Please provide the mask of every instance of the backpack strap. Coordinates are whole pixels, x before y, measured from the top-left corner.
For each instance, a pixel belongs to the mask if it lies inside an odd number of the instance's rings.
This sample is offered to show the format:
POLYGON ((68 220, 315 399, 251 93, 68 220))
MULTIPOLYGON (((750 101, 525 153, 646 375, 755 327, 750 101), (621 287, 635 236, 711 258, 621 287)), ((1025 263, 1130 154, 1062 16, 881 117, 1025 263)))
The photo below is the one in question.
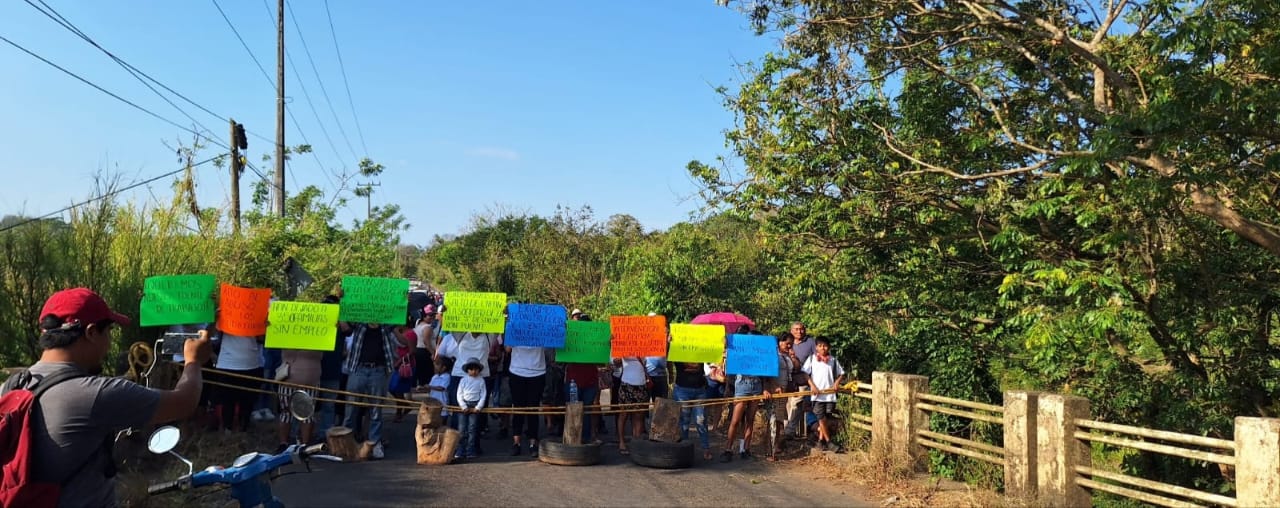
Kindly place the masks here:
MULTIPOLYGON (((53 387, 65 381, 89 376, 88 374, 78 370, 69 370, 38 378, 32 375, 29 370, 24 370, 10 376, 0 389, 0 393, 6 393, 14 389, 27 389, 31 391, 35 402, 47 391, 53 387), (31 387, 34 380, 35 386, 31 387)), ((64 485, 72 478, 76 477, 81 472, 98 457, 106 452, 108 459, 107 468, 103 472, 107 478, 116 476, 115 464, 111 459, 113 454, 114 440, 112 436, 108 435, 104 439, 102 444, 92 453, 74 470, 58 483, 64 485)))

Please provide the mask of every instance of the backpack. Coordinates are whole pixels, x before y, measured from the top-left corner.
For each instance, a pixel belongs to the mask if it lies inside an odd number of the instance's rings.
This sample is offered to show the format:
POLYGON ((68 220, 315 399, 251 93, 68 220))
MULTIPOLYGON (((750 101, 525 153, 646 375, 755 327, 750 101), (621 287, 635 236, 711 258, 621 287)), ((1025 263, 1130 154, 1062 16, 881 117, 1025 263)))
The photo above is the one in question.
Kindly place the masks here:
POLYGON ((34 390, 30 386, 33 378, 27 370, 14 375, 4 386, 4 394, 0 396, 0 507, 55 507, 58 503, 62 486, 58 483, 34 481, 31 458, 32 442, 30 423, 33 407, 39 397, 50 388, 64 381, 87 376, 83 372, 68 371, 36 379, 34 390))

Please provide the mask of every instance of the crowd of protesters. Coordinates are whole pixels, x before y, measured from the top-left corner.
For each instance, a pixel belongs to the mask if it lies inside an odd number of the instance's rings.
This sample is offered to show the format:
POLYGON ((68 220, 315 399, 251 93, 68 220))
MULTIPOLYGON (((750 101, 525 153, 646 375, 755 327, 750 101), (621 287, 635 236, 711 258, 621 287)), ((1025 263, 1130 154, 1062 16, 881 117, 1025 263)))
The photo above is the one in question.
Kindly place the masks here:
MULTIPOLYGON (((319 441, 329 427, 340 425, 353 429, 360 438, 373 442, 372 458, 384 458, 383 411, 332 400, 337 397, 306 390, 322 399, 315 416, 296 425, 290 415, 287 396, 271 397, 239 388, 262 389, 257 377, 375 397, 369 403, 387 396, 411 401, 414 393, 424 394, 464 411, 443 413, 449 424, 464 436, 456 458, 463 459, 482 455, 481 438, 510 439, 509 455, 537 456, 539 438, 560 434, 564 415, 494 414, 480 412, 482 408, 563 406, 572 396, 587 404, 636 404, 662 397, 681 402, 740 396, 762 396, 765 400, 737 401, 717 411, 715 406, 685 407, 681 412, 679 426, 683 439, 688 441, 692 427, 704 460, 750 460, 756 411, 764 411, 768 423, 767 450, 761 450, 767 460, 775 461, 785 440, 807 440, 811 446, 838 451, 834 393, 773 398, 772 394, 825 391, 841 385, 846 375, 825 338, 811 336, 803 323, 793 323, 788 331, 777 336, 778 377, 726 374, 724 363, 668 362, 665 357, 619 357, 606 364, 557 363, 554 348, 505 346, 502 334, 442 331, 440 296, 434 295, 404 323, 396 326, 340 323, 333 351, 275 350, 263 347, 264 337, 246 337, 214 332, 214 367, 241 376, 209 376, 237 388, 217 388, 207 400, 209 407, 219 406, 218 426, 229 432, 246 430, 251 420, 277 421, 281 449, 293 441, 319 441), (709 413, 726 412, 723 446, 713 447, 709 413)), ((612 417, 618 453, 630 454, 628 441, 644 436, 646 412, 630 412, 612 417)), ((582 424, 583 442, 603 443, 610 431, 603 415, 585 415, 582 424)), ((392 421, 399 422, 418 405, 408 404, 391 412, 392 421)), ((570 315, 571 320, 592 320, 576 308, 570 315)), ((760 334, 744 324, 736 333, 760 334)), ((340 296, 328 296, 324 303, 340 303, 340 296)), ((297 388, 279 385, 280 396, 297 388)))

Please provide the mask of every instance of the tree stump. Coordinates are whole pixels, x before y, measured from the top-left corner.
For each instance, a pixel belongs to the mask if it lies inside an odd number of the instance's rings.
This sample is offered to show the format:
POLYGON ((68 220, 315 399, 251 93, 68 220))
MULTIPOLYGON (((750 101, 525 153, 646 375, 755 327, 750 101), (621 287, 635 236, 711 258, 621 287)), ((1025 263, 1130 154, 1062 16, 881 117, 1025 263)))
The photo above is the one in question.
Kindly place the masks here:
POLYGON ((442 413, 444 405, 438 400, 433 398, 422 401, 420 405, 417 417, 417 421, 419 428, 440 428, 443 424, 443 418, 442 413))
POLYGON ((450 463, 461 440, 461 434, 454 429, 446 427, 431 427, 419 426, 415 433, 415 439, 417 446, 417 463, 421 465, 444 465, 450 463))
POLYGON ((758 409, 752 414, 744 415, 745 423, 752 424, 753 432, 751 443, 752 447, 758 449, 763 446, 766 451, 769 445, 769 430, 768 419, 764 412, 758 409))
POLYGON ((669 443, 674 443, 680 441, 681 433, 679 427, 679 422, 681 407, 680 403, 666 398, 655 398, 652 407, 649 435, 650 440, 669 443))
POLYGON ((582 431, 584 404, 580 402, 566 404, 566 411, 561 443, 573 445, 578 445, 582 444, 582 431))
POLYGON ((341 426, 336 426, 329 429, 326 434, 326 439, 328 448, 331 454, 340 457, 346 462, 357 461, 359 449, 354 438, 352 429, 341 426))
POLYGON ((373 441, 363 441, 361 444, 357 453, 357 461, 366 461, 370 459, 374 448, 378 443, 373 441))

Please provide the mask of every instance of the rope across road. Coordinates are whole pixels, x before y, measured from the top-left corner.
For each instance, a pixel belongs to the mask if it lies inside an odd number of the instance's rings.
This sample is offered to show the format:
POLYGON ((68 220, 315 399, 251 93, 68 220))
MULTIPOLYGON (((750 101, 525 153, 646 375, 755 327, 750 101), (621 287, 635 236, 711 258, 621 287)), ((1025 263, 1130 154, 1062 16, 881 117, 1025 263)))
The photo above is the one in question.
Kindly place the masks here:
MULTIPOLYGON (((242 374, 208 367, 204 367, 203 371, 229 377, 239 378, 293 388, 346 396, 354 399, 342 400, 330 398, 317 397, 316 402, 332 402, 367 407, 394 409, 402 409, 416 407, 412 402, 392 397, 363 394, 336 389, 306 385, 242 374), (382 401, 386 403, 358 402, 359 399, 382 401)), ((798 397, 829 393, 852 395, 856 388, 845 387, 815 392, 801 391, 776 394, 677 401, 681 406, 689 408, 723 405, 776 398, 798 397)), ((480 409, 480 413, 518 415, 561 415, 566 413, 566 406, 541 406, 537 407, 493 407, 480 409)), ((615 414, 648 412, 651 404, 645 403, 594 404, 584 405, 584 414, 615 414)), ((273 391, 246 387, 209 380, 203 381, 211 385, 272 395, 279 394, 273 391)), ((464 408, 446 405, 445 410, 459 412, 464 408)))

